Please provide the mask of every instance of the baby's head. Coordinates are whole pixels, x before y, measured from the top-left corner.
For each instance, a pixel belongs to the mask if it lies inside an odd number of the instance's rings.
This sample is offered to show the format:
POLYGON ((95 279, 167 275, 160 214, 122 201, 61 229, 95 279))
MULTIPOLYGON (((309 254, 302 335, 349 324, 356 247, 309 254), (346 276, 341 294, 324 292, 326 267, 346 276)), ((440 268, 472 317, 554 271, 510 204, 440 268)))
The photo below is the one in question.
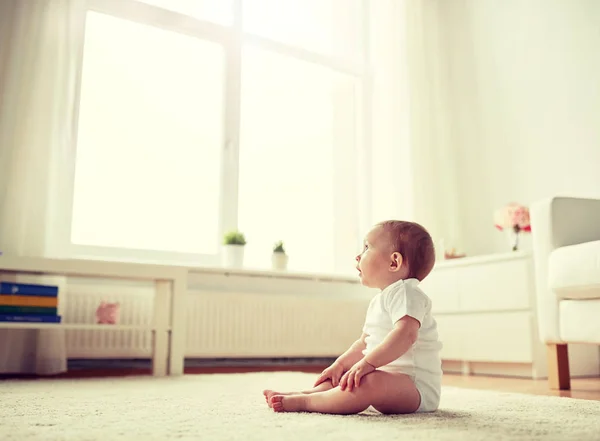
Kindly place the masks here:
POLYGON ((382 289, 398 280, 414 278, 422 281, 431 271, 435 263, 435 251, 433 241, 427 230, 417 223, 405 221, 390 220, 379 223, 367 234, 361 254, 356 255, 357 265, 363 285, 382 289))

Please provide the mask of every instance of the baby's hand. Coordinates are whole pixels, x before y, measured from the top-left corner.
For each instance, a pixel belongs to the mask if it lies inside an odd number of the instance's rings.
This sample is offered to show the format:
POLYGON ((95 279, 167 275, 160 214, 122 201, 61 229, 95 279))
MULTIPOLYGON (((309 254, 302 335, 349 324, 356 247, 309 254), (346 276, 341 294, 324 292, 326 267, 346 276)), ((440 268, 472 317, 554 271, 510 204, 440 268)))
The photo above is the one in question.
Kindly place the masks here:
POLYGON ((347 385, 348 391, 352 391, 353 387, 359 387, 360 382, 361 378, 370 373, 376 370, 374 366, 371 365, 363 359, 358 362, 348 371, 344 374, 340 382, 340 389, 344 391, 347 385))
POLYGON ((344 369, 342 365, 336 362, 333 363, 333 364, 324 370, 315 382, 314 387, 324 382, 328 379, 332 379, 331 380, 333 387, 336 387, 339 383, 341 377, 344 372, 344 369))

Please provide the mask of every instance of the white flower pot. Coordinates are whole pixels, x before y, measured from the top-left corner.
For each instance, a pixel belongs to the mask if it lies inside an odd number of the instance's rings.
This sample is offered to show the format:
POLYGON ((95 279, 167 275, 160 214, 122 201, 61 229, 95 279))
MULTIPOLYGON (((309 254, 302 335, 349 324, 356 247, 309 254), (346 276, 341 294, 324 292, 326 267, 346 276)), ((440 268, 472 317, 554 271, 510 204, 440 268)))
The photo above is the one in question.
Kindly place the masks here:
POLYGON ((277 252, 273 252, 272 257, 272 268, 275 270, 286 270, 287 268, 288 261, 288 257, 285 253, 277 252))
POLYGON ((245 245, 223 245, 222 254, 222 262, 223 266, 231 268, 240 268, 243 266, 245 245))

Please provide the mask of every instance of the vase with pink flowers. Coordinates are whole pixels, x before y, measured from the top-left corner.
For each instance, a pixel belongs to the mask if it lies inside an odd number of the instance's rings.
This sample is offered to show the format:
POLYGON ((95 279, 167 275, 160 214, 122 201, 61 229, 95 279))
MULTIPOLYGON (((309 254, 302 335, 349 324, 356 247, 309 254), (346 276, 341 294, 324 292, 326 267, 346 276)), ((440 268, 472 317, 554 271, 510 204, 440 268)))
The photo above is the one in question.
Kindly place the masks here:
POLYGON ((513 251, 517 251, 519 247, 519 235, 522 233, 527 233, 531 232, 530 216, 529 209, 525 206, 515 203, 511 203, 495 211, 494 222, 496 228, 507 233, 508 239, 513 251))

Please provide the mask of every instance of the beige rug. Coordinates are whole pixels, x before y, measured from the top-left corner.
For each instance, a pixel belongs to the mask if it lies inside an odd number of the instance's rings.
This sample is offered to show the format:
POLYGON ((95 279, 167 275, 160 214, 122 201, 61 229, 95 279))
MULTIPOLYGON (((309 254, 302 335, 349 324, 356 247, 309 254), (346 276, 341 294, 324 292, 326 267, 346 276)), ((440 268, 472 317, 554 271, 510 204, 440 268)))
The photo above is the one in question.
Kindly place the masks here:
POLYGON ((108 379, 15 381, 0 381, 0 441, 103 440, 261 440, 280 439, 284 441, 307 440, 450 440, 454 441, 497 440, 600 440, 600 402, 551 397, 535 396, 453 388, 443 389, 441 409, 437 413, 402 416, 383 416, 372 410, 356 416, 334 416, 314 414, 275 414, 266 406, 261 392, 264 387, 301 388, 314 381, 314 375, 282 372, 226 375, 198 375, 170 378, 139 377, 108 379))

